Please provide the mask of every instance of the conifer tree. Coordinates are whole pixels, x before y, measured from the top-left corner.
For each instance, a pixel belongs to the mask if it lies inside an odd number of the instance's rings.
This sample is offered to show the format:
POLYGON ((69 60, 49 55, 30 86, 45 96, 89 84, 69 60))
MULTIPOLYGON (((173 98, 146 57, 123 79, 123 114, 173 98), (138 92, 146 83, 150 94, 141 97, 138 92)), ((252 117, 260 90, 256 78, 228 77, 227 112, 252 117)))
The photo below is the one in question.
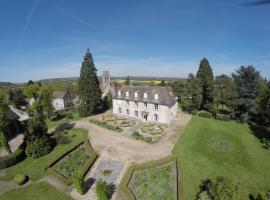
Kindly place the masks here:
POLYGON ((125 81, 125 85, 130 85, 130 76, 127 76, 126 80, 125 81))
POLYGON ((99 85, 99 81, 97 75, 97 70, 94 63, 92 56, 88 49, 84 57, 84 62, 83 60, 80 74, 78 91, 80 100, 79 111, 81 116, 86 117, 92 115, 101 111, 102 107, 102 100, 101 91, 99 85))
POLYGON ((25 134, 26 144, 27 144, 25 152, 26 152, 26 155, 35 158, 37 158, 47 154, 53 149, 53 143, 50 137, 47 132, 47 127, 43 113, 42 106, 40 101, 39 99, 36 103, 36 108, 34 116, 29 120, 27 126, 27 130, 25 134))
POLYGON ((202 90, 202 96, 201 109, 210 110, 211 110, 213 106, 214 96, 213 91, 214 93, 214 79, 212 69, 210 65, 208 60, 205 58, 203 58, 200 62, 199 69, 196 76, 199 79, 202 90))

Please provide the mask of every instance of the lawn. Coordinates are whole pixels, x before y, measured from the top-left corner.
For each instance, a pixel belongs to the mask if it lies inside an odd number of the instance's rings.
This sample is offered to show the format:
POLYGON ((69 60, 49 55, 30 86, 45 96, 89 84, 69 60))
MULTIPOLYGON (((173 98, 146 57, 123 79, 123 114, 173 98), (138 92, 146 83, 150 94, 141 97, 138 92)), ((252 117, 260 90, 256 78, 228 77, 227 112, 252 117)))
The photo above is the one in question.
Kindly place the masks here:
POLYGON ((27 187, 14 190, 10 191, 6 193, 1 196, 0 197, 1 200, 28 200, 32 199, 33 200, 50 200, 54 199, 61 200, 72 200, 72 198, 65 194, 57 190, 53 187, 47 183, 43 182, 39 182, 41 183, 33 184, 27 187))
POLYGON ((61 140, 59 140, 58 144, 53 150, 51 153, 40 158, 32 159, 34 158, 27 158, 23 161, 12 167, 8 168, 7 172, 6 170, 7 175, 3 177, 0 177, 0 179, 5 180, 11 180, 17 174, 21 174, 28 175, 32 181, 38 180, 39 179, 44 176, 46 172, 45 169, 50 163, 64 154, 64 153, 77 144, 78 144, 83 141, 87 138, 87 131, 83 129, 78 128, 74 128, 63 132, 66 134, 61 135, 61 140))
POLYGON ((190 200, 195 199, 195 195, 199 190, 199 186, 202 180, 217 176, 226 176, 234 178, 243 183, 248 193, 256 194, 260 191, 265 191, 269 190, 270 176, 270 151, 263 149, 259 141, 251 132, 247 124, 240 124, 232 121, 227 122, 210 119, 202 118, 198 116, 194 116, 184 131, 173 150, 173 154, 178 156, 183 175, 183 182, 184 198, 190 200))
POLYGON ((79 120, 81 118, 77 112, 74 112, 70 111, 68 112, 62 113, 57 117, 56 117, 51 120, 47 119, 47 124, 48 128, 52 128, 57 127, 61 125, 69 123, 69 122, 79 120))
POLYGON ((174 160, 162 165, 158 165, 154 167, 140 170, 135 170, 133 174, 130 182, 129 187, 132 192, 136 197, 137 200, 177 200, 177 177, 176 160, 174 160))

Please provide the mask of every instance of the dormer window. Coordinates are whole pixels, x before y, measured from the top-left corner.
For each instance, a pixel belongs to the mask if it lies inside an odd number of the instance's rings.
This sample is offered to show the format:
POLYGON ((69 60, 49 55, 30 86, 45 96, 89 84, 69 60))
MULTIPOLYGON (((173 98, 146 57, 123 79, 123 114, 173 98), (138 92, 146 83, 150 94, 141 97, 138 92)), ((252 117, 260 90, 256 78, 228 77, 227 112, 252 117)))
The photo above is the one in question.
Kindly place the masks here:
POLYGON ((118 96, 121 96, 121 91, 118 91, 118 96))
POLYGON ((135 99, 136 98, 138 98, 138 93, 136 91, 134 94, 135 99))
POLYGON ((144 99, 147 99, 147 93, 144 93, 144 99))
POLYGON ((126 95, 126 97, 129 97, 129 92, 127 90, 126 95))
POLYGON ((158 100, 158 96, 160 95, 156 94, 154 96, 155 100, 158 100))

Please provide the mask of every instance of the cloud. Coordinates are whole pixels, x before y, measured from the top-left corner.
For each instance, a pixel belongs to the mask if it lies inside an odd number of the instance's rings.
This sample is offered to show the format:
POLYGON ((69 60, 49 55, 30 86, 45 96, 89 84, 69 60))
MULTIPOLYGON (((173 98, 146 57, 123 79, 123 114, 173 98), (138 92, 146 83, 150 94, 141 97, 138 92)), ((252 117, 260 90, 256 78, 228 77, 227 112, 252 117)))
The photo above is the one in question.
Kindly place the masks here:
POLYGON ((61 10, 65 13, 72 17, 73 19, 80 23, 80 24, 85 26, 95 31, 96 31, 96 27, 93 25, 89 23, 80 17, 69 10, 66 10, 68 9, 62 7, 54 6, 55 7, 61 10))

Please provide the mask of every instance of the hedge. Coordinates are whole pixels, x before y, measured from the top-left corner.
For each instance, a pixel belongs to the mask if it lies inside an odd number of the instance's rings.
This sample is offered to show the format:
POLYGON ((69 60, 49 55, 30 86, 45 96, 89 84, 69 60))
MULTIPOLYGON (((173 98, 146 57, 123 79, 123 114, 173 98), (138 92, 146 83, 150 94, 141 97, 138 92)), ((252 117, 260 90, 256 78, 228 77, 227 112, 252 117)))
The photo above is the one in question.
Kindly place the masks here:
POLYGON ((11 154, 1 157, 0 158, 0 169, 4 169, 15 165, 21 161, 25 159, 25 151, 24 153, 25 147, 25 143, 24 143, 22 144, 21 144, 15 152, 11 154))
POLYGON ((212 118, 212 113, 205 111, 201 111, 199 114, 199 116, 206 118, 212 118))
POLYGON ((136 200, 135 196, 129 188, 129 186, 128 186, 134 172, 134 171, 139 170, 141 170, 158 166, 158 165, 162 165, 166 163, 175 159, 176 160, 177 180, 177 199, 182 199, 183 195, 182 192, 183 190, 181 184, 182 180, 180 171, 178 163, 177 157, 171 155, 171 156, 164 158, 160 160, 151 161, 149 162, 137 165, 130 166, 127 170, 127 171, 123 177, 119 186, 120 192, 123 193, 126 198, 127 199, 132 200, 136 200))
POLYGON ((123 130, 121 127, 117 126, 115 126, 108 124, 105 122, 94 119, 90 119, 90 122, 100 126, 108 129, 114 131, 118 132, 122 132, 123 130))
POLYGON ((216 118, 217 120, 228 121, 230 120, 230 115, 221 114, 217 113, 219 114, 216 114, 216 118))
POLYGON ((86 173, 87 173, 94 163, 98 156, 97 154, 92 148, 92 147, 87 139, 84 141, 79 143, 74 146, 66 152, 56 159, 54 160, 46 167, 47 173, 54 176, 60 180, 64 183, 68 185, 71 185, 73 182, 72 178, 69 179, 64 176, 53 169, 53 166, 60 160, 68 154, 74 150, 79 146, 84 143, 86 144, 85 147, 87 151, 90 156, 90 158, 86 161, 84 165, 79 171, 84 177, 86 173))

